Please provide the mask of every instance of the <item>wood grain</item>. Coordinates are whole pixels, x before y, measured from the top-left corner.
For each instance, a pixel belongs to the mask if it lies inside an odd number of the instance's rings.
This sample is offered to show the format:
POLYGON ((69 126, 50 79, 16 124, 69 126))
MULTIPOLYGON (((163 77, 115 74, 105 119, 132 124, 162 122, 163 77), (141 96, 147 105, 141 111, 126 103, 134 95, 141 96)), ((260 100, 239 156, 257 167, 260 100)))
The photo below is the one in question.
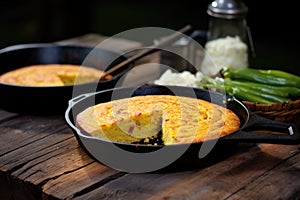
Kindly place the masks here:
MULTIPOLYGON (((143 199, 222 199, 233 198, 235 194, 241 191, 246 192, 248 188, 245 187, 260 178, 267 183, 269 177, 264 175, 283 162, 286 162, 296 156, 299 156, 299 151, 294 151, 295 147, 286 146, 278 148, 278 145, 273 145, 270 147, 274 152, 280 151, 282 156, 276 158, 267 154, 257 147, 251 148, 244 152, 239 153, 221 162, 203 169, 184 172, 164 174, 129 174, 107 184, 76 199, 92 199, 96 196, 104 199, 108 198, 119 198, 130 199, 137 196, 143 199)), ((265 199, 272 199, 277 198, 278 193, 265 192, 265 199)), ((247 199, 256 199, 250 195, 255 195, 250 190, 247 199)), ((297 185, 294 190, 290 190, 290 193, 296 192, 297 185)), ((293 175, 300 173, 298 168, 298 172, 293 175)), ((284 187, 282 183, 280 187, 284 187)), ((294 179, 298 178, 295 175, 294 179)))

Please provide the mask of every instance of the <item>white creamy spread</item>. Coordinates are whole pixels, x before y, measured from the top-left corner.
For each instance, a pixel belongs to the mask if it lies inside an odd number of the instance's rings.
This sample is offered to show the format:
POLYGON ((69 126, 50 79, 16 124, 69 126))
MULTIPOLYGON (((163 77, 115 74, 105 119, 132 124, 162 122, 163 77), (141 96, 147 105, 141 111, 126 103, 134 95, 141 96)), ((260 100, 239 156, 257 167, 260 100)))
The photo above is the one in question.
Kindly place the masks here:
POLYGON ((202 63, 200 67, 200 71, 205 75, 209 75, 216 74, 222 68, 226 67, 239 68, 243 68, 248 67, 248 57, 247 50, 248 52, 247 46, 238 36, 234 37, 227 36, 227 37, 209 41, 205 44, 205 48, 206 52, 202 63))
POLYGON ((174 72, 173 72, 169 69, 162 74, 160 78, 154 81, 154 84, 161 85, 171 85, 182 86, 197 87, 201 87, 200 82, 202 80, 203 76, 204 75, 200 72, 195 73, 197 74, 192 74, 192 73, 188 71, 184 71, 180 73, 174 72))

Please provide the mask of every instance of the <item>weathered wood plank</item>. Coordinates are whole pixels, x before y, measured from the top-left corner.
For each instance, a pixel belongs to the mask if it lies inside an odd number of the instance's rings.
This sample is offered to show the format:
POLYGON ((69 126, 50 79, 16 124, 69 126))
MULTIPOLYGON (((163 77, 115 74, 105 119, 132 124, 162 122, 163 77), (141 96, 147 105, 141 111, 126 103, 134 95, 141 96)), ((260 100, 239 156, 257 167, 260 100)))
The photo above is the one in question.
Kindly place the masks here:
POLYGON ((272 169, 267 171, 259 177, 243 187, 227 199, 232 200, 261 199, 269 200, 278 199, 299 199, 300 189, 300 152, 286 161, 281 163, 277 166, 272 169))
MULTIPOLYGON (((0 143, 0 155, 3 155, 9 152, 43 138, 49 136, 50 134, 57 133, 67 127, 66 123, 61 116, 50 116, 46 117, 30 116, 20 116, 20 117, 0 123, 0 134, 1 138, 0 143)), ((59 134, 64 134, 63 131, 59 134)), ((0 162, 1 164, 1 159, 0 162)))
MULTIPOLYGON (((23 166, 29 162, 33 162, 36 158, 37 160, 44 156, 46 160, 48 158, 44 155, 49 155, 49 157, 52 157, 63 152, 64 151, 63 147, 71 145, 75 143, 73 136, 65 134, 61 135, 57 134, 52 134, 47 137, 41 138, 41 139, 18 148, 0 157, 0 167, 2 171, 12 171, 23 166)), ((77 146, 74 147, 77 148, 77 146)))
POLYGON ((103 165, 97 162, 92 163, 87 165, 75 171, 69 172, 71 173, 66 173, 54 179, 49 180, 43 187, 43 194, 44 198, 70 199, 77 195, 80 195, 80 193, 91 190, 96 187, 99 187, 110 181, 112 179, 118 178, 126 173, 119 172, 103 165))
POLYGON ((63 174, 68 172, 73 171, 94 161, 78 146, 78 144, 71 138, 68 143, 64 144, 64 146, 60 146, 58 152, 54 152, 52 151, 35 159, 32 161, 27 163, 22 167, 12 173, 12 176, 15 176, 22 180, 30 182, 36 185, 42 184, 43 182, 53 178, 55 178, 63 174))
POLYGON ((119 198, 120 196, 124 199, 131 199, 137 196, 143 198, 151 199, 151 198, 155 193, 155 199, 224 199, 252 182, 262 175, 290 157, 299 153, 298 146, 288 146, 272 145, 268 148, 272 148, 275 152, 280 152, 276 158, 267 154, 258 147, 251 148, 249 151, 242 152, 216 164, 203 169, 185 172, 164 174, 129 174, 125 177, 120 178, 75 199, 94 199, 94 197, 105 198, 109 197, 114 198, 119 198))
MULTIPOLYGON (((191 174, 194 172, 185 172, 183 173, 175 173, 170 176, 167 174, 129 174, 125 176, 110 182, 88 193, 81 195, 73 199, 87 200, 95 199, 134 199, 138 197, 138 199, 147 199, 155 195, 157 191, 163 190, 164 188, 177 182, 189 174, 191 174)), ((161 199, 160 197, 156 199, 161 199)))

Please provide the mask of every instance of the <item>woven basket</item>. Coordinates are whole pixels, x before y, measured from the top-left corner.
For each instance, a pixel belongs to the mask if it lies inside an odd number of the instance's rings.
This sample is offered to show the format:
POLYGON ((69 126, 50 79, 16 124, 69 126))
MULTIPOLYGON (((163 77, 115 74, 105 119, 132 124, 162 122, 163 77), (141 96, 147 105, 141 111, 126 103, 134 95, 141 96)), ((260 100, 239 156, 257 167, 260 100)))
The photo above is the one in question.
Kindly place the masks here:
POLYGON ((243 102, 250 110, 259 115, 266 118, 277 121, 286 122, 290 122, 294 120, 299 118, 300 114, 300 99, 286 103, 282 103, 262 104, 252 102, 244 101, 243 102))

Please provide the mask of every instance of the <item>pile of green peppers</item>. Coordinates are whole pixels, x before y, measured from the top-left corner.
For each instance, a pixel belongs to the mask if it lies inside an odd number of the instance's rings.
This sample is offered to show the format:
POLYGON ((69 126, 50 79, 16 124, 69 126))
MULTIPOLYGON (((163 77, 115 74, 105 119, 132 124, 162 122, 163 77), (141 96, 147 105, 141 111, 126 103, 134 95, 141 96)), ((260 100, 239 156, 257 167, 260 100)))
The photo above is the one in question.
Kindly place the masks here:
POLYGON ((268 104, 276 102, 289 102, 300 98, 300 77, 296 75, 286 72, 279 70, 261 70, 250 68, 222 68, 220 72, 221 77, 213 78, 207 77, 203 79, 201 85, 205 88, 209 89, 213 89, 224 92, 233 96, 241 100, 254 102, 268 104))

